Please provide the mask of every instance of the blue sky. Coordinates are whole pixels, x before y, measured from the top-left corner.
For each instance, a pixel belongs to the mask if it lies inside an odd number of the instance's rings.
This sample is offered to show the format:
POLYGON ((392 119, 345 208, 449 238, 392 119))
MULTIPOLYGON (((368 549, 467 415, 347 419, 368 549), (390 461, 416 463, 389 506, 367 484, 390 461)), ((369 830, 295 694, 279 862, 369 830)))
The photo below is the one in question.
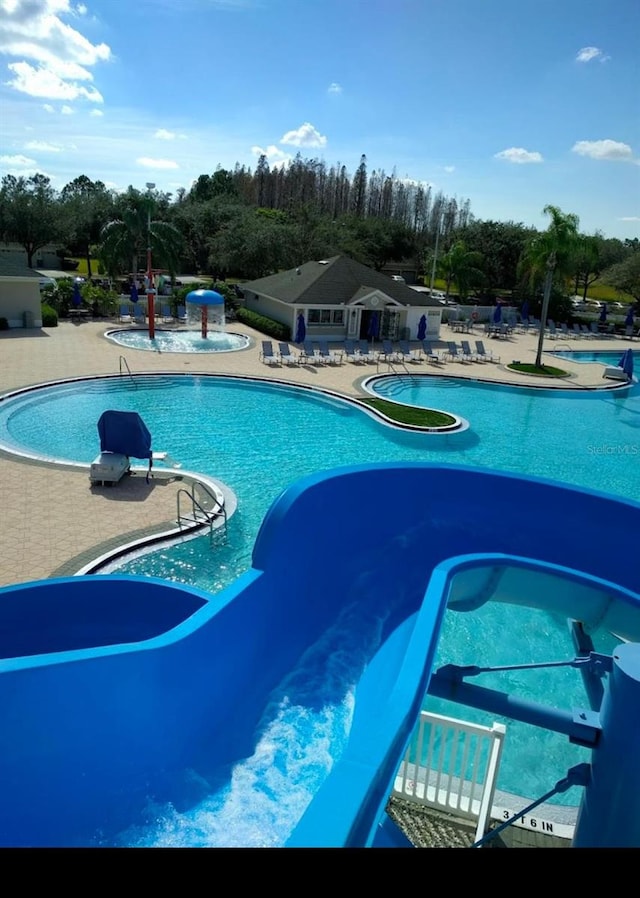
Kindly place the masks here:
POLYGON ((578 215, 582 232, 623 238, 640 236, 640 2, 633 0, 276 0, 0 0, 0 175, 46 173, 57 189, 82 174, 120 190, 152 182, 169 193, 190 185, 200 175, 239 163, 254 168, 262 151, 273 166, 296 155, 344 164, 352 175, 364 153, 368 168, 427 183, 470 204, 475 217, 547 227, 542 208, 549 203, 578 215))

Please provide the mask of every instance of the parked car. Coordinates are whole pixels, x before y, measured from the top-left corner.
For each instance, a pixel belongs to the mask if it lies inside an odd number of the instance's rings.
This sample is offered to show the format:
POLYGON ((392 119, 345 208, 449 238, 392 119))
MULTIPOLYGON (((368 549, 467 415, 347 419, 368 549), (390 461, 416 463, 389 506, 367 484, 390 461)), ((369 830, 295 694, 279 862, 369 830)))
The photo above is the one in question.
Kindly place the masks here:
POLYGON ((40 277, 39 284, 40 290, 50 287, 57 290, 57 282, 54 278, 48 277, 40 277))
POLYGON ((406 282, 404 277, 400 275, 392 275, 391 278, 392 280, 400 283, 405 284, 406 282))

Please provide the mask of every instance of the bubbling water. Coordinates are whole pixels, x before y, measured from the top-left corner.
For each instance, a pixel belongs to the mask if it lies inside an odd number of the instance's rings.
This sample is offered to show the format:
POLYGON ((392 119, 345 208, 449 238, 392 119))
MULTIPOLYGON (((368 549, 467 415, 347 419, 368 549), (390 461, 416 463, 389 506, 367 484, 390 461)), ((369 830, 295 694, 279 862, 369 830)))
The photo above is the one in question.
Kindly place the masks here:
POLYGON ((147 351, 175 353, 204 353, 237 351, 247 348, 250 344, 250 338, 245 335, 213 330, 208 331, 207 336, 203 338, 200 331, 191 330, 169 331, 156 329, 152 340, 146 329, 119 329, 107 332, 105 336, 113 342, 126 348, 147 351))

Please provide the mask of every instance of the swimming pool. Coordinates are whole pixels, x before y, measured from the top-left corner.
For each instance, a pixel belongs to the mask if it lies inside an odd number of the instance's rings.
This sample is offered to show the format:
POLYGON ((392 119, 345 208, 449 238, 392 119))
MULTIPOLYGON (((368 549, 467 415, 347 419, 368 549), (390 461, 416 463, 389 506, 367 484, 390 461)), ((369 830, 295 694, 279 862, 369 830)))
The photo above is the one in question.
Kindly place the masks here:
MULTIPOLYGON (((600 363, 604 365, 617 365, 623 353, 621 350, 613 351, 563 350, 553 351, 548 351, 548 354, 553 356, 567 359, 578 362, 600 363)), ((634 365, 640 365, 640 351, 633 350, 634 365)))
MULTIPOLYGON (((254 540, 266 511, 285 486, 306 474, 348 464, 383 461, 440 461, 533 474, 640 499, 638 416, 640 412, 640 389, 586 393, 505 387, 430 377, 404 376, 376 380, 377 394, 413 404, 443 408, 468 419, 471 426, 467 432, 443 435, 412 433, 388 428, 358 407, 316 391, 243 379, 185 375, 137 376, 135 389, 128 378, 97 378, 27 392, 0 402, 0 443, 6 448, 89 465, 98 451, 97 419, 109 407, 139 412, 152 434, 154 449, 167 451, 187 470, 200 471, 223 481, 237 494, 238 510, 229 523, 227 544, 211 551, 208 536, 137 558, 118 566, 122 572, 156 576, 194 585, 215 594, 249 568, 254 540)), ((509 609, 509 640, 496 645, 496 632, 504 632, 504 608, 486 607, 470 615, 447 613, 438 663, 477 663, 479 644, 487 653, 487 663, 502 664, 563 660, 573 656, 564 619, 528 609, 509 609)), ((585 752, 553 734, 522 725, 510 721, 499 788, 536 797, 550 789, 585 752)), ((487 675, 482 682, 529 697, 561 695, 564 706, 586 705, 581 683, 574 671, 543 671, 487 675)), ((355 527, 376 525, 359 519, 357 507, 336 510, 351 517, 355 527)), ((393 497, 381 497, 381 513, 393 513, 393 497)), ((558 801, 578 803, 580 790, 572 789, 558 801)), ((486 722, 488 716, 464 708, 464 716, 486 722)), ((460 717, 460 706, 443 712, 460 717)), ((604 636, 601 651, 611 649, 604 636)))
POLYGON ((250 344, 250 338, 246 335, 216 331, 209 331, 207 337, 203 338, 200 331, 165 331, 156 329, 153 339, 150 338, 147 329, 119 329, 105 332, 105 336, 111 341, 126 348, 147 351, 175 353, 205 353, 238 351, 247 348, 250 344))

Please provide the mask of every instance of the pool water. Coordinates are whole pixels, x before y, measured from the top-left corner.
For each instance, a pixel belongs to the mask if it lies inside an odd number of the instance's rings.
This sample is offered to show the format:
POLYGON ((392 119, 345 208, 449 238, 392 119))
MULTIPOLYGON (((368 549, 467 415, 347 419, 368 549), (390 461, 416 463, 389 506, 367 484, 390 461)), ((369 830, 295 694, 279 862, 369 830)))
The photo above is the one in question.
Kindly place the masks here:
MULTIPOLYGON (((584 392, 519 388, 407 375, 376 380, 372 389, 380 396, 420 406, 445 409, 470 421, 470 430, 442 435, 407 432, 387 427, 358 407, 312 390, 232 378, 178 375, 174 376, 137 376, 135 389, 128 378, 95 379, 28 392, 0 403, 0 445, 53 459, 90 464, 98 450, 97 420, 109 408, 139 412, 152 434, 154 451, 166 451, 187 470, 204 473, 224 481, 238 496, 238 511, 229 519, 227 543, 212 550, 207 536, 125 561, 118 571, 159 577, 198 586, 215 595, 250 567, 254 540, 267 509, 285 487, 304 475, 348 464, 425 461, 462 464, 539 476, 602 490, 640 501, 640 386, 623 390, 584 392)), ((572 659, 574 653, 565 620, 537 610, 487 606, 471 614, 447 612, 437 663, 512 664, 572 659)), ((546 731, 509 721, 499 789, 536 798, 548 791, 570 766, 588 757, 585 751, 546 731)), ((587 705, 578 673, 562 669, 484 675, 482 684, 567 708, 587 705)), ((495 718, 451 704, 442 713, 488 723, 495 718)), ((577 804, 582 791, 574 788, 557 799, 558 803, 577 804)), ((357 509, 344 509, 356 527, 367 526, 357 517, 357 509)), ((597 649, 610 652, 612 641, 602 634, 597 649)), ((428 697, 426 708, 441 710, 446 706, 428 697)), ((280 730, 284 752, 289 727, 280 730)), ((332 710, 340 719, 344 709, 332 710)), ((330 731, 335 720, 324 722, 330 731)))
POLYGON ((124 329, 107 332, 105 336, 110 340, 125 348, 148 351, 174 353, 198 353, 229 352, 247 348, 250 344, 250 338, 246 335, 210 330, 204 339, 199 331, 166 331, 155 329, 154 338, 150 338, 147 329, 124 329))
MULTIPOLYGON (((607 366, 617 366, 623 354, 621 350, 613 351, 589 351, 585 350, 579 351, 560 350, 547 353, 555 357, 564 358, 578 362, 600 363, 607 366)), ((640 351, 633 351, 634 365, 640 367, 640 351)))

